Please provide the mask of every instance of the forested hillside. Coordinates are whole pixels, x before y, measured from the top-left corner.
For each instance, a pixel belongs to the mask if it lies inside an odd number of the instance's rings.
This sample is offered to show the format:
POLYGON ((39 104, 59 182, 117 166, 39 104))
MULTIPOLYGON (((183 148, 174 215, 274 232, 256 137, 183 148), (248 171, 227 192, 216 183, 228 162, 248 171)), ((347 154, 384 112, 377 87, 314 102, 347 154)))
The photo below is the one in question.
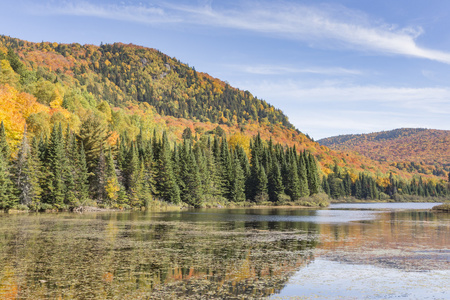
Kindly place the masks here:
POLYGON ((367 134, 353 135, 345 135, 327 138, 318 141, 319 143, 332 149, 346 151, 354 151, 381 162, 388 162, 400 170, 411 172, 418 172, 421 174, 432 174, 438 176, 445 176, 450 170, 450 131, 444 130, 403 128, 392 130, 367 134))
MULTIPOLYGON (((362 155, 332 150, 315 142, 292 126, 284 114, 266 102, 196 70, 156 50, 132 45, 117 44, 96 46, 75 44, 33 43, 0 35, 0 120, 2 124, 0 135, 0 205, 6 209, 20 204, 37 209, 78 207, 87 203, 106 206, 135 207, 147 206, 155 200, 198 207, 220 203, 263 202, 282 203, 286 201, 297 201, 324 191, 333 196, 368 198, 377 197, 395 181, 407 184, 414 174, 391 165, 374 161, 362 155), (342 178, 349 177, 352 185, 358 185, 358 178, 371 178, 378 192, 367 193, 367 179, 361 185, 362 193, 346 193, 342 178)), ((428 174, 422 183, 430 185, 430 196, 445 195, 444 180, 428 174)))

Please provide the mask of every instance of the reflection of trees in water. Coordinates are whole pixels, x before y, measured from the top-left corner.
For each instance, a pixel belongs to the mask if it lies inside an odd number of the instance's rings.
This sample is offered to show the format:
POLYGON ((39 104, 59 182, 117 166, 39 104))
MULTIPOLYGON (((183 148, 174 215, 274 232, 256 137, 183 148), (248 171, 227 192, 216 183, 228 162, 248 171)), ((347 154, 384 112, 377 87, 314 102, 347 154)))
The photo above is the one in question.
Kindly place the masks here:
POLYGON ((377 220, 368 222, 352 222, 344 224, 320 224, 320 231, 321 235, 319 249, 316 255, 323 255, 329 259, 348 263, 369 264, 385 267, 409 270, 426 270, 449 269, 450 254, 445 251, 450 243, 450 217, 441 215, 428 211, 393 211, 379 214, 377 220))
POLYGON ((77 216, 65 215, 8 216, 0 220, 0 265, 5 267, 0 268, 0 291, 6 291, 5 286, 16 288, 18 297, 26 299, 56 298, 69 299, 93 298, 97 299, 130 298, 194 298, 202 296, 208 298, 240 298, 244 296, 256 298, 269 295, 281 289, 295 272, 312 259, 311 251, 317 244, 317 226, 310 223, 280 222, 276 225, 272 222, 234 222, 232 231, 228 223, 211 223, 166 221, 149 217, 139 219, 139 214, 107 214, 77 216))

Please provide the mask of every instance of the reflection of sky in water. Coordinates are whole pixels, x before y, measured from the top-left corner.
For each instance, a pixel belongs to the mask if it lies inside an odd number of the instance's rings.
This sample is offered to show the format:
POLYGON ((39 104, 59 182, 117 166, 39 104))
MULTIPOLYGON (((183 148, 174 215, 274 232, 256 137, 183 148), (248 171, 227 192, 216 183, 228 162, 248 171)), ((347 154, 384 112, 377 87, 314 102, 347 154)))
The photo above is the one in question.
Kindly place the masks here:
POLYGON ((321 224, 331 224, 361 221, 375 220, 378 214, 387 211, 399 209, 430 209, 439 203, 345 203, 341 204, 331 204, 328 209, 229 209, 210 209, 203 211, 188 211, 160 213, 155 216, 166 221, 171 221, 208 222, 249 222, 253 223, 264 222, 305 222, 321 224))
POLYGON ((381 209, 385 210, 406 209, 430 209, 434 206, 441 204, 442 203, 338 203, 336 204, 332 204, 328 207, 331 209, 381 209))
POLYGON ((367 265, 353 265, 330 261, 321 259, 317 259, 306 267, 299 270, 289 281, 279 294, 274 295, 269 299, 291 299, 295 296, 304 299, 414 299, 449 299, 449 291, 448 284, 450 281, 450 270, 422 272, 406 272, 396 269, 383 268, 367 265))
POLYGON ((317 217, 316 223, 336 223, 349 222, 356 221, 371 220, 375 219, 378 212, 374 211, 363 211, 341 210, 318 210, 316 219, 317 217))
MULTIPOLYGON (((340 210, 300 210, 298 211, 289 211, 289 213, 283 214, 258 214, 257 212, 247 213, 228 213, 184 212, 183 213, 170 216, 185 221, 192 221, 207 222, 211 221, 220 222, 307 222, 324 224, 327 223, 342 223, 354 221, 371 220, 375 219, 377 212, 375 211, 362 211, 340 210)), ((164 215, 161 216, 165 219, 164 215)))

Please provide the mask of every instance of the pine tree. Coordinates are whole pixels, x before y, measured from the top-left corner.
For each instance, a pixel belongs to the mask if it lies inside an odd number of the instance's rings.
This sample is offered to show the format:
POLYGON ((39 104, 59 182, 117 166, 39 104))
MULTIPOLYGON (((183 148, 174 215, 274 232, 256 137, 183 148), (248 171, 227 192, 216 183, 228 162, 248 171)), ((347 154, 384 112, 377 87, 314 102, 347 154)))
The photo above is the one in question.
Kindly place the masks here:
POLYGON ((307 174, 308 172, 308 187, 311 195, 313 195, 319 193, 320 189, 320 185, 317 167, 317 164, 315 160, 313 155, 309 154, 308 155, 308 162, 309 160, 307 174))
POLYGON ((174 174, 173 174, 171 153, 166 133, 164 131, 161 143, 158 147, 158 154, 156 172, 156 188, 159 196, 166 201, 178 204, 181 202, 180 195, 180 190, 176 181, 174 174))
POLYGON ((15 196, 13 192, 13 184, 11 180, 11 176, 7 160, 5 159, 3 155, 0 155, 0 209, 7 211, 15 206, 17 202, 17 198, 15 196))
POLYGON ((77 140, 84 145, 86 160, 89 172, 93 173, 98 165, 98 161, 100 154, 103 149, 107 149, 107 140, 110 135, 108 132, 107 123, 99 117, 91 113, 82 123, 80 127, 80 131, 77 136, 77 140))
POLYGON ((245 175, 243 170, 242 169, 240 160, 236 157, 234 160, 232 171, 232 178, 230 194, 230 200, 236 202, 241 202, 245 201, 245 175))
POLYGON ((116 173, 115 164, 110 147, 105 158, 106 160, 106 180, 105 184, 106 200, 106 204, 111 207, 115 206, 119 195, 120 187, 116 173))
POLYGON ((39 183, 39 166, 34 157, 28 142, 26 129, 14 164, 14 177, 15 185, 18 191, 20 204, 30 206, 36 207, 35 204, 40 202, 41 189, 39 183))
POLYGON ((300 186, 300 197, 306 197, 310 195, 308 180, 308 176, 307 174, 305 157, 304 152, 303 154, 299 156, 298 163, 298 174, 300 186))
POLYGON ((300 181, 298 175, 297 164, 295 159, 292 159, 287 171, 287 181, 285 185, 286 189, 286 194, 290 196, 292 202, 293 201, 298 200, 301 196, 301 188, 300 181))
POLYGON ((15 195, 16 193, 12 179, 11 169, 10 162, 10 149, 6 139, 6 135, 2 120, 0 127, 0 209, 7 211, 12 208, 17 204, 18 200, 15 195))
POLYGON ((124 174, 125 174, 126 185, 125 186, 127 190, 130 203, 130 205, 134 207, 138 207, 142 204, 140 200, 140 194, 142 190, 142 183, 143 185, 142 178, 143 174, 142 173, 141 164, 137 150, 136 144, 132 143, 127 159, 127 167, 124 174))
POLYGON ((272 166, 269 173, 268 180, 268 187, 269 201, 274 202, 276 202, 280 200, 280 194, 281 196, 284 192, 284 188, 280 169, 278 162, 275 160, 272 161, 272 166))
POLYGON ((325 175, 324 175, 322 179, 322 188, 325 193, 330 196, 331 194, 329 185, 328 180, 325 175))
POLYGON ((4 159, 8 162, 9 165, 9 161, 11 154, 9 145, 7 141, 5 129, 3 121, 2 121, 0 125, 0 155, 3 155, 4 159))
POLYGON ((103 149, 101 149, 97 162, 96 169, 95 167, 93 176, 91 178, 90 187, 93 195, 97 203, 101 204, 105 203, 107 197, 105 188, 106 186, 106 161, 103 149))
POLYGON ((69 127, 67 127, 66 138, 65 137, 66 145, 66 154, 64 157, 65 172, 64 176, 64 180, 66 189, 65 194, 65 203, 70 207, 74 207, 81 206, 77 196, 78 191, 78 187, 76 183, 77 179, 78 165, 79 156, 77 143, 76 142, 75 135, 71 132, 69 127))
POLYGON ((45 202, 52 205, 57 208, 61 208, 64 203, 65 194, 64 175, 65 170, 63 164, 65 155, 61 124, 57 125, 55 124, 52 130, 46 154, 45 162, 47 173, 47 184, 45 190, 45 202))
POLYGON ((79 153, 78 170, 77 187, 78 185, 78 197, 81 204, 82 205, 88 201, 89 199, 89 175, 87 166, 85 153, 84 148, 84 144, 81 142, 79 153))
POLYGON ((192 206, 197 207, 201 207, 201 186, 200 177, 197 164, 194 154, 191 148, 189 143, 185 140, 184 144, 180 151, 180 174, 181 180, 183 184, 180 189, 181 193, 181 200, 186 203, 192 206))

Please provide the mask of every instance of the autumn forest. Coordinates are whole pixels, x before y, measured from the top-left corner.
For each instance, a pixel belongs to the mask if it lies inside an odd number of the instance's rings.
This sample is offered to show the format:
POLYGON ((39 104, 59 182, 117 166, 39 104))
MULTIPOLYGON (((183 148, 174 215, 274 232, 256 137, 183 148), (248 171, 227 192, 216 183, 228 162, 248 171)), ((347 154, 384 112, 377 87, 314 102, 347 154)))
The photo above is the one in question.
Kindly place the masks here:
MULTIPOLYGON (((278 205, 287 203, 314 206, 326 206, 330 199, 369 199, 391 201, 421 199, 436 200, 449 196, 449 170, 444 161, 428 159, 422 163, 416 159, 390 156, 383 159, 351 148, 340 148, 317 143, 294 127, 283 112, 246 91, 239 90, 156 50, 133 45, 107 44, 98 46, 73 44, 33 43, 0 35, 0 209, 67 210, 85 206, 112 208, 140 208, 163 204, 196 207, 261 204, 278 205)), ((386 141, 383 148, 391 149, 386 141)))

